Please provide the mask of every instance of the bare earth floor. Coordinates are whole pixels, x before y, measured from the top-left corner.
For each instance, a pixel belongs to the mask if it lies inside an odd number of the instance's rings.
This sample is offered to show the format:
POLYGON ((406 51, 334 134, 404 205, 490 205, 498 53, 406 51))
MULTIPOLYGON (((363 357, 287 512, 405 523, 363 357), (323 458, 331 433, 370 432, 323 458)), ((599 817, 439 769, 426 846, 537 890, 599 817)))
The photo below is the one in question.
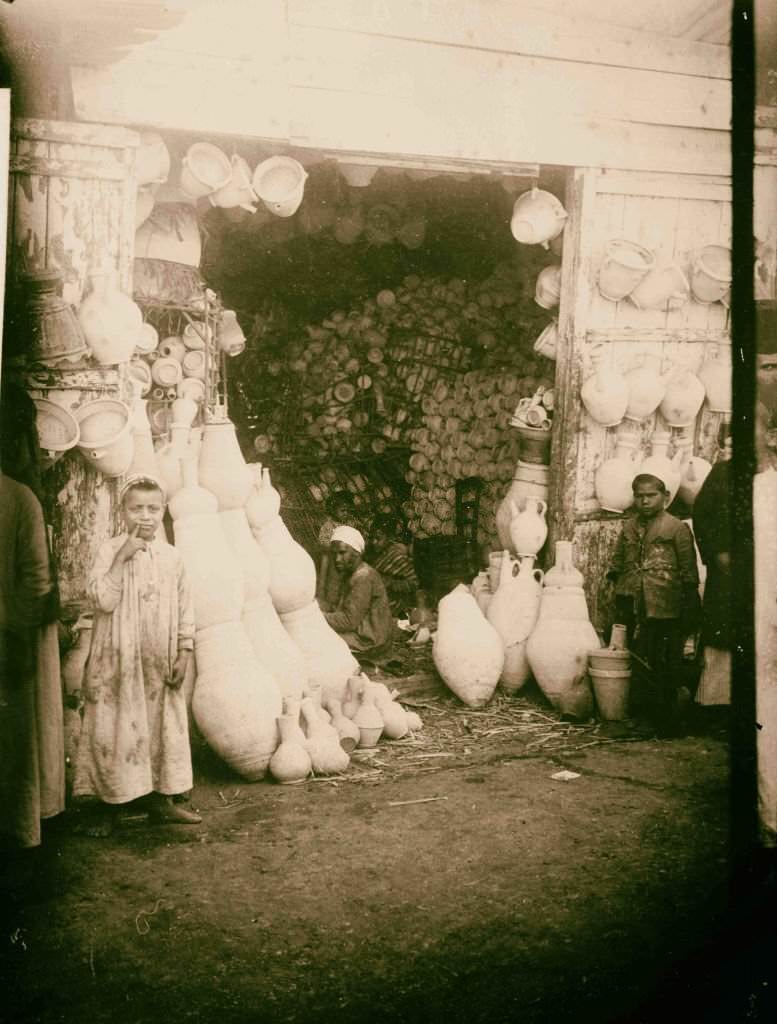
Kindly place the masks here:
POLYGON ((675 740, 609 740, 596 726, 580 729, 541 719, 531 705, 496 706, 485 717, 433 699, 420 709, 428 726, 423 733, 360 758, 344 779, 289 787, 243 783, 201 752, 193 801, 205 817, 201 827, 150 826, 139 812, 130 813, 110 839, 90 839, 73 833, 73 813, 49 826, 45 845, 2 880, 8 913, 2 937, 4 965, 0 1018, 12 1022, 219 1022, 477 1022, 652 1021, 691 1011, 688 1020, 766 1020, 762 993, 743 994, 727 973, 742 949, 722 967, 716 946, 727 896, 728 767, 725 739, 720 733, 675 740), (551 779, 562 768, 580 774, 569 781, 551 779))

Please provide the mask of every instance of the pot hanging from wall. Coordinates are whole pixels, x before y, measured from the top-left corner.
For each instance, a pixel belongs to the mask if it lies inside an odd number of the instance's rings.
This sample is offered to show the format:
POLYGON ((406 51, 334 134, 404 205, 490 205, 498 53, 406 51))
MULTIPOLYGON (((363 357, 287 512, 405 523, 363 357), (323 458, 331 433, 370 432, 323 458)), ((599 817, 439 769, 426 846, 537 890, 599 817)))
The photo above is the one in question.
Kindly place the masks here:
POLYGON ((611 301, 619 301, 629 295, 643 279, 654 265, 654 256, 647 248, 637 243, 624 239, 613 239, 607 243, 603 261, 598 274, 598 288, 603 297, 611 301))
POLYGON ((686 427, 693 423, 704 401, 705 395, 705 388, 699 377, 687 367, 679 366, 669 372, 665 394, 658 409, 669 427, 686 427))
POLYGON ((550 241, 560 236, 564 229, 568 215, 562 204, 554 194, 535 187, 521 194, 515 201, 511 221, 511 232, 517 241, 524 244, 539 244, 547 249, 550 241))
POLYGON ((675 262, 660 267, 654 266, 648 272, 628 295, 628 299, 639 309, 652 310, 672 310, 682 308, 690 298, 690 285, 686 276, 680 267, 675 262))
POLYGON ((232 176, 232 165, 228 157, 221 149, 207 142, 198 142, 190 146, 181 162, 180 185, 182 191, 193 200, 210 195, 228 184, 232 176))
POLYGON ((545 309, 554 309, 559 305, 561 292, 561 267, 557 265, 552 265, 544 268, 538 275, 535 288, 535 303, 545 309))
POLYGON ((90 292, 83 300, 78 311, 78 318, 93 358, 101 365, 113 365, 129 362, 142 333, 143 317, 139 306, 116 286, 113 272, 106 269, 92 275, 90 292))
POLYGON ((615 368, 606 364, 602 347, 591 352, 591 362, 593 366, 593 372, 586 380, 581 389, 581 399, 590 417, 603 426, 608 427, 617 426, 622 420, 628 407, 629 387, 624 375, 615 368))
POLYGON ((731 249, 718 245, 707 245, 694 258, 691 274, 691 289, 697 302, 708 304, 720 301, 727 305, 732 281, 731 249))
POLYGON ((297 210, 301 204, 308 175, 301 163, 289 156, 273 156, 261 162, 255 169, 252 180, 253 189, 269 211, 279 217, 291 217, 297 210))
POLYGON ((60 294, 63 282, 62 273, 56 269, 51 268, 43 270, 30 271, 21 279, 24 298, 24 328, 29 340, 31 358, 46 365, 60 366, 79 361, 87 350, 87 341, 74 308, 62 298, 60 294))
POLYGON ((707 358, 699 372, 698 376, 704 387, 708 406, 711 412, 720 413, 726 415, 732 413, 732 361, 730 344, 722 344, 717 346, 715 353, 707 358))
POLYGON ((635 475, 640 471, 637 457, 638 435, 625 433, 618 436, 614 456, 601 464, 595 472, 595 492, 601 508, 606 511, 622 513, 632 506, 634 499, 632 484, 635 475))
POLYGON ((134 450, 134 444, 131 428, 130 410, 126 404, 116 399, 96 399, 86 403, 74 411, 80 432, 77 448, 88 463, 106 477, 116 477, 125 474, 131 463, 134 450))
POLYGON ((34 399, 36 411, 36 426, 43 463, 43 470, 48 469, 68 451, 78 444, 80 433, 79 424, 71 412, 63 406, 45 399, 34 399))

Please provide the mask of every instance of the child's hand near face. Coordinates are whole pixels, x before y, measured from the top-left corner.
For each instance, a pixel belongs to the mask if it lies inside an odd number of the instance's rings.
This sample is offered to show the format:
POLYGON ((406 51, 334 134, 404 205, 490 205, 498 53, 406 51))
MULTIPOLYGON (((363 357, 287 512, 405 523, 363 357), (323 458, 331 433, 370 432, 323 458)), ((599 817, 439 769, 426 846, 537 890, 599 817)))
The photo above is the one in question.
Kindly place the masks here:
POLYGON ((138 552, 147 548, 146 540, 140 536, 142 527, 138 524, 132 529, 123 545, 119 550, 118 555, 122 561, 128 561, 138 552))

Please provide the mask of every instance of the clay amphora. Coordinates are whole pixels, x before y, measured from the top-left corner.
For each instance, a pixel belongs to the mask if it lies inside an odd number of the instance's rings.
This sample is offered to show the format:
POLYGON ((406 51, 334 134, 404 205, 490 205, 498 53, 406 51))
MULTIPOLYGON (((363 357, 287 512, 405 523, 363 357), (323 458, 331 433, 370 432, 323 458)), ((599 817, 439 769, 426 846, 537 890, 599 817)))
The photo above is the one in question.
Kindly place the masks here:
POLYGON ((629 400, 629 387, 624 375, 614 368, 605 365, 603 351, 592 352, 591 360, 594 370, 581 387, 581 399, 591 418, 603 426, 610 427, 618 425, 625 415, 629 400))
POLYGON ((632 484, 634 477, 639 471, 639 464, 637 460, 637 451, 638 439, 637 435, 619 434, 614 455, 599 466, 595 474, 595 493, 602 510, 621 513, 632 506, 634 499, 632 484))
POLYGON ((209 746, 232 768, 245 778, 252 781, 261 779, 278 744, 277 718, 282 714, 281 696, 273 679, 257 662, 240 619, 197 630, 195 637, 195 653, 197 674, 192 703, 192 710, 196 724, 209 746))
POLYGON ((283 627, 269 595, 270 568, 265 555, 253 538, 243 509, 220 512, 220 519, 224 533, 243 573, 245 592, 242 620, 258 660, 271 671, 284 697, 301 697, 308 680, 306 661, 283 627))
POLYGON ((90 291, 79 306, 78 317, 85 339, 93 357, 101 365, 112 365, 129 361, 141 335, 143 319, 139 306, 119 289, 115 283, 112 272, 106 271, 92 275, 90 291))
POLYGON ((375 704, 373 694, 365 687, 359 693, 359 706, 353 718, 353 722, 360 729, 360 738, 358 746, 362 748, 368 748, 376 746, 383 732, 384 722, 382 715, 375 704))
POLYGON ((217 423, 208 423, 204 426, 199 461, 199 473, 201 484, 217 496, 220 509, 241 509, 245 507, 253 488, 253 480, 251 472, 245 462, 237 442, 234 424, 228 421, 217 423))
POLYGON ((489 606, 487 617, 499 634, 504 645, 505 657, 503 669, 499 681, 502 688, 508 692, 516 692, 524 686, 530 675, 527 651, 527 640, 536 622, 539 610, 543 575, 540 569, 533 569, 533 558, 527 558, 519 564, 513 562, 507 550, 503 553, 500 583, 489 606))
POLYGON ((484 617, 467 587, 460 584, 438 602, 438 627, 433 644, 433 657, 434 663, 443 680, 462 702, 471 707, 482 707, 491 699, 504 665, 504 646, 498 633, 484 617))
POLYGON ((662 310, 682 308, 690 297, 690 285, 682 269, 673 263, 658 267, 654 266, 629 294, 627 299, 640 309, 662 310))
POLYGON ((321 775, 337 774, 346 770, 350 762, 349 756, 340 744, 340 739, 336 729, 321 719, 316 705, 312 698, 306 696, 301 703, 301 712, 306 738, 306 748, 309 753, 314 772, 321 775))
POLYGON ((667 378, 660 375, 654 367, 646 366, 644 360, 641 364, 627 371, 624 375, 628 388, 628 400, 624 418, 632 421, 641 422, 649 418, 658 408, 666 393, 667 378))
POLYGON ((324 701, 329 701, 332 697, 343 700, 347 680, 358 671, 358 665, 344 639, 329 626, 315 598, 306 606, 292 612, 280 613, 281 622, 292 640, 305 658, 309 683, 317 683, 321 686, 324 701))
POLYGON ((358 744, 360 737, 360 730, 351 719, 344 715, 341 702, 333 697, 329 702, 328 707, 331 717, 331 724, 337 730, 341 745, 348 754, 352 753, 358 744))
POLYGON ((495 519, 497 533, 502 549, 507 548, 514 552, 510 530, 510 525, 512 518, 512 503, 520 510, 524 508, 527 498, 547 502, 549 490, 550 467, 545 465, 531 464, 518 460, 515 474, 507 492, 497 508, 495 519))
POLYGON ((705 387, 699 378, 688 367, 676 367, 668 376, 666 391, 658 409, 668 426, 681 427, 692 425, 705 399, 705 387))
POLYGON ((718 345, 715 354, 707 358, 698 375, 705 389, 707 403, 711 412, 729 414, 732 410, 732 371, 731 346, 727 344, 718 345))
POLYGON ((651 442, 651 454, 644 460, 639 468, 639 472, 655 475, 665 483, 668 491, 668 498, 667 505, 671 504, 679 488, 681 477, 681 464, 682 452, 676 452, 672 458, 668 457, 667 453, 671 439, 669 433, 659 432, 653 435, 651 442))
POLYGON ((614 239, 607 243, 604 258, 599 272, 598 281, 599 290, 603 297, 611 301, 619 301, 629 295, 645 276, 654 264, 654 256, 648 249, 636 243, 623 239, 614 239))
POLYGON ((309 753, 300 739, 304 740, 304 735, 298 724, 298 715, 283 714, 276 719, 280 737, 280 743, 270 760, 269 765, 270 774, 282 784, 295 784, 305 781, 313 770, 309 753))
POLYGON ((513 503, 511 509, 510 536, 512 543, 512 549, 520 556, 534 556, 540 551, 546 540, 548 531, 546 518, 547 506, 544 501, 528 498, 522 512, 513 503))
POLYGON ((590 718, 593 708, 591 692, 587 677, 588 651, 602 646, 589 617, 584 593, 581 587, 548 585, 546 575, 537 623, 528 640, 527 650, 532 673, 544 694, 557 710, 582 718, 590 718))
POLYGON ((565 587, 582 588, 584 580, 582 573, 575 567, 573 559, 573 544, 569 541, 555 541, 555 558, 553 566, 544 574, 544 587, 565 587))
POLYGON ((172 517, 175 544, 182 556, 193 596, 197 628, 202 629, 226 622, 240 623, 245 595, 244 575, 224 533, 215 496, 197 484, 196 464, 192 458, 183 463, 184 486, 170 499, 168 506, 172 517))

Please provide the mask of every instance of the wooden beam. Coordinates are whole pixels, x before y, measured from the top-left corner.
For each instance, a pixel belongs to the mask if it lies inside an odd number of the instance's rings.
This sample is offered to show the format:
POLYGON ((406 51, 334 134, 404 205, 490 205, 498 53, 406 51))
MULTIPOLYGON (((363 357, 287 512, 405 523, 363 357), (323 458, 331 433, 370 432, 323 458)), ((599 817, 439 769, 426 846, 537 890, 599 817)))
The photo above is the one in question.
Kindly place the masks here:
POLYGON ((590 329, 585 332, 585 341, 590 344, 617 342, 652 343, 684 342, 703 343, 731 343, 730 331, 724 330, 712 330, 708 328, 669 328, 649 329, 617 327, 602 329, 590 329))
POLYGON ((727 47, 630 28, 571 14, 560 15, 537 4, 516 4, 514 0, 472 0, 457 4, 454 17, 448 0, 288 0, 289 25, 302 26, 368 33, 372 35, 446 44, 452 47, 464 47, 608 66, 666 72, 706 78, 727 79, 731 78, 730 53, 727 47))
POLYGON ((138 133, 130 129, 114 125, 66 122, 26 118, 15 118, 12 123, 12 135, 14 139, 28 139, 38 141, 46 141, 121 149, 138 146, 140 139, 138 133))
POLYGON ((597 188, 598 193, 649 196, 654 198, 662 197, 722 201, 730 202, 732 198, 732 186, 730 177, 703 175, 648 175, 641 173, 618 170, 604 170, 600 176, 597 188))
POLYGON ((10 168, 11 172, 47 177, 59 177, 82 178, 91 180, 124 181, 127 173, 125 165, 118 162, 114 165, 89 161, 64 160, 46 157, 15 155, 11 157, 10 168))

